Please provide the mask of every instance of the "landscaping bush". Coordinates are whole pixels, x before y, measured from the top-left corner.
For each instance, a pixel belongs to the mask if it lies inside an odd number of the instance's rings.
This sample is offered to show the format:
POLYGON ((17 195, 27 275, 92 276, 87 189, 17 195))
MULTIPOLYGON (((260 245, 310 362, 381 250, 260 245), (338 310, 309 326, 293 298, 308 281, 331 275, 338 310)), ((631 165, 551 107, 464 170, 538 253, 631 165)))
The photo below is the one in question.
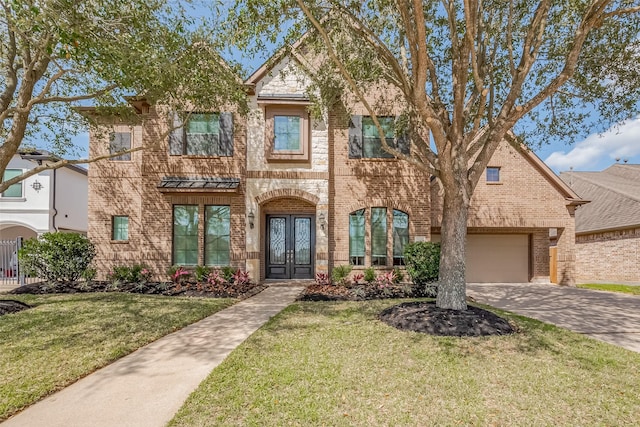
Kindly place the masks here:
POLYGON ((49 282, 73 282, 79 279, 89 267, 95 255, 94 245, 83 235, 72 233, 49 232, 44 234, 39 237, 26 240, 18 253, 19 261, 27 273, 44 279, 49 282))
POLYGON ((133 283, 139 283, 143 284, 150 281, 152 274, 148 267, 143 264, 135 264, 131 266, 124 265, 114 266, 111 271, 107 274, 107 278, 112 284, 133 283))
POLYGON ((437 281, 439 273, 440 247, 440 243, 426 242, 416 242, 405 245, 404 254, 407 272, 415 285, 425 285, 437 281))
POLYGON ((211 268, 207 266, 197 265, 194 270, 193 274, 195 279, 197 283, 201 283, 206 282, 209 275, 211 271, 211 268))
POLYGON ((364 277, 363 277, 365 282, 370 284, 371 283, 376 279, 376 273, 374 268, 373 267, 369 267, 364 269, 364 277))
POLYGON ((352 270, 352 265, 340 265, 333 268, 332 273, 332 279, 335 284, 345 286, 350 284, 348 277, 352 270))

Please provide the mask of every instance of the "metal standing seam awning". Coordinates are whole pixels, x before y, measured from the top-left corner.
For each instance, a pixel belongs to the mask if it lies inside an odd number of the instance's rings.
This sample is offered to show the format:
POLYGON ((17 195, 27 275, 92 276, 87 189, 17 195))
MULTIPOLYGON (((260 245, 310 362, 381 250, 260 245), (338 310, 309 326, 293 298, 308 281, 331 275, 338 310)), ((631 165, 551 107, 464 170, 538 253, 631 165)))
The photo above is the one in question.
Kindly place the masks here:
POLYGON ((163 177, 157 187, 160 192, 236 192, 240 183, 240 178, 218 177, 163 177))

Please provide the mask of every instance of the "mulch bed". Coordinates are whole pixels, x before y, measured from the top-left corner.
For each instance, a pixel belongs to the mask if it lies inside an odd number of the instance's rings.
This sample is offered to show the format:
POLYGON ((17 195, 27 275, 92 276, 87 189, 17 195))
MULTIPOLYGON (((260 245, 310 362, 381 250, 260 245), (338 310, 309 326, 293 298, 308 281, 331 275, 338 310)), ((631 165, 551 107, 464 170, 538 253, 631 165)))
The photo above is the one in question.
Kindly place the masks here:
POLYGON ((31 306, 22 302, 14 300, 0 300, 0 315, 15 313, 31 308, 31 306))
POLYGON ((41 282, 24 285, 12 290, 7 294, 47 294, 101 292, 120 292, 163 295, 168 296, 186 296, 220 298, 235 298, 244 299, 263 291, 267 286, 250 283, 239 285, 232 284, 200 286, 196 284, 189 283, 176 286, 172 283, 150 282, 142 284, 136 283, 123 283, 114 288, 110 282, 94 281, 88 284, 84 282, 58 283, 52 284, 41 282))
MULTIPOLYGON (((408 302, 385 309, 379 316, 380 320, 398 329, 419 332, 441 336, 473 336, 506 335, 517 331, 504 319, 489 311, 469 305, 467 310, 460 311, 437 308, 434 302, 408 302)), ((20 286, 7 294, 38 294, 100 292, 122 292, 176 296, 183 296, 244 299, 263 291, 267 286, 250 283, 238 286, 231 284, 201 286, 189 283, 177 286, 171 284, 152 282, 144 284, 120 284, 115 290, 109 282, 100 282, 96 281, 89 284, 84 282, 59 284, 36 283, 20 286)), ((400 286, 391 290, 387 289, 384 293, 372 287, 363 287, 359 293, 342 286, 313 284, 309 286, 298 299, 304 301, 337 301, 413 297, 429 296, 410 288, 400 286)), ((0 300, 0 315, 22 311, 32 307, 21 302, 13 300, 0 300)))
POLYGON ((467 310, 449 310, 436 307, 435 302, 407 302, 384 310, 379 316, 380 320, 398 329, 425 333, 440 336, 469 336, 473 337, 495 335, 508 335, 516 332, 515 328, 506 320, 489 311, 469 305, 467 310))

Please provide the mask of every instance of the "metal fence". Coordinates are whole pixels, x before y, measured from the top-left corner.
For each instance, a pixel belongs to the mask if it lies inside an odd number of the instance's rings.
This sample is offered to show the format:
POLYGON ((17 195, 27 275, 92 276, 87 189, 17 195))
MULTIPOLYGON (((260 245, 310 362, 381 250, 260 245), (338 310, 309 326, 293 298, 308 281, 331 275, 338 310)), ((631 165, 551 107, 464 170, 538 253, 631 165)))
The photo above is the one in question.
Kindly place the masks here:
POLYGON ((17 254, 22 246, 23 237, 19 237, 14 240, 0 240, 0 284, 4 287, 19 286, 38 281, 40 280, 38 278, 28 277, 20 266, 17 254))

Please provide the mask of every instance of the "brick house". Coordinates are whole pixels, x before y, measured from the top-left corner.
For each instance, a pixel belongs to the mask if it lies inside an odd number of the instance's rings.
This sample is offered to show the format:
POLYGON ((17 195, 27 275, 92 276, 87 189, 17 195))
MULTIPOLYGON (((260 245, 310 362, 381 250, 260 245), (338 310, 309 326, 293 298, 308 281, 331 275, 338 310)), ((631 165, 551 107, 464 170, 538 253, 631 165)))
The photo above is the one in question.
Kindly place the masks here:
POLYGON ((589 204, 579 209, 576 215, 576 280, 581 283, 596 281, 620 282, 640 280, 640 164, 614 164, 605 170, 597 172, 562 172, 560 177, 583 198, 590 200, 589 204))
MULTIPOLYGON (((248 270, 254 280, 308 278, 342 264, 352 264, 355 271, 371 266, 384 270, 403 264, 402 250, 406 242, 437 239, 440 214, 437 182, 411 164, 391 157, 381 149, 378 134, 362 106, 331 109, 320 120, 309 115, 308 79, 294 61, 286 57, 271 66, 263 66, 247 79, 250 112, 245 118, 231 111, 171 116, 175 129, 167 139, 158 137, 167 131, 167 119, 153 106, 138 107, 139 114, 149 115, 144 126, 115 125, 108 127, 113 147, 132 147, 153 142, 152 147, 121 158, 96 164, 90 168, 89 236, 97 246, 97 267, 102 278, 112 265, 146 262, 162 280, 169 265, 230 265, 248 270)), ((549 257, 550 231, 558 234, 558 273, 562 284, 573 284, 574 208, 578 197, 533 154, 504 144, 494 157, 487 181, 479 183, 470 218, 470 263, 469 281, 550 281, 549 257), (506 267, 501 257, 518 253, 507 260, 510 274, 500 274, 506 267)), ((391 107, 380 116, 399 150, 411 150, 405 139, 392 135, 396 111, 391 107)), ((90 155, 104 154, 110 145, 105 137, 91 135, 90 155)))

